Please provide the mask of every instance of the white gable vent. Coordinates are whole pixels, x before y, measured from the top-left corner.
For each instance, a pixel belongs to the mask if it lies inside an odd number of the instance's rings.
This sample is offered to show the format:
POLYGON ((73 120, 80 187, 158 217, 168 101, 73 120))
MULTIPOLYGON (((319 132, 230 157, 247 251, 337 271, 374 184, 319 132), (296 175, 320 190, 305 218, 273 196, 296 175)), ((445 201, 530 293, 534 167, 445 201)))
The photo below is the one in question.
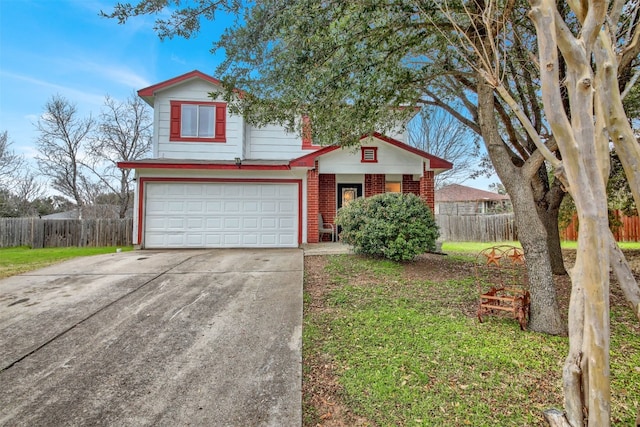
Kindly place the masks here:
POLYGON ((377 147, 361 147, 362 155, 361 162, 376 162, 378 161, 377 156, 377 147))

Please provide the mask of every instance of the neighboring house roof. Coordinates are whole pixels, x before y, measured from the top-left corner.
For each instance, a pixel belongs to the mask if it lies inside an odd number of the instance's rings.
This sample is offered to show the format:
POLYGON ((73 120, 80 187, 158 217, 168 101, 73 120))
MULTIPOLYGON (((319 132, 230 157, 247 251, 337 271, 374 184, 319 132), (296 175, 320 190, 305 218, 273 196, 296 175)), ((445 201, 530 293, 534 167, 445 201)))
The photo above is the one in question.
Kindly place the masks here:
MULTIPOLYGON (((98 218, 106 219, 113 218, 118 218, 120 209, 119 205, 101 204, 96 205, 89 205, 82 208, 83 217, 95 219, 98 218)), ((71 210, 42 216, 41 219, 54 220, 80 219, 79 210, 76 208, 71 210)), ((127 214, 128 218, 132 217, 132 209, 128 209, 127 214)))
POLYGON ((78 219, 78 210, 77 209, 45 215, 44 215, 40 218, 49 220, 56 219, 64 220, 69 219, 78 219))
POLYGON ((479 201, 495 201, 510 200, 509 196, 465 186, 457 184, 452 184, 443 187, 435 191, 435 203, 450 202, 479 201))

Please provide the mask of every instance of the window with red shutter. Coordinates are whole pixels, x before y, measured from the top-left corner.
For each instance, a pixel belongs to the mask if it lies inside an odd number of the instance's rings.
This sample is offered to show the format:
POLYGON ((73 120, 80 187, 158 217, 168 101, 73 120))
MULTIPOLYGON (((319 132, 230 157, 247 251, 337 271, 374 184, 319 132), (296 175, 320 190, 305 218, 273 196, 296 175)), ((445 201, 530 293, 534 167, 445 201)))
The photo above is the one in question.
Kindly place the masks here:
POLYGON ((183 142, 226 142, 226 103, 218 102, 176 101, 170 101, 170 141, 183 142))

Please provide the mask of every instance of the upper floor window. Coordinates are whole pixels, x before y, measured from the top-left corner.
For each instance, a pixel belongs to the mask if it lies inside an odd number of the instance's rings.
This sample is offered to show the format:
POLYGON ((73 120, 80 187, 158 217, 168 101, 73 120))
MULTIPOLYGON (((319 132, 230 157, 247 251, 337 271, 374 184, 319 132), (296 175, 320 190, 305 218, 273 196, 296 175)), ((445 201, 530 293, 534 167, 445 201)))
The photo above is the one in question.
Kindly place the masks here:
POLYGON ((213 142, 226 142, 226 104, 219 102, 171 101, 171 110, 170 141, 213 142))
POLYGON ((361 147, 361 152, 362 156, 361 158, 361 162, 367 162, 376 163, 378 162, 377 155, 377 147, 361 147))

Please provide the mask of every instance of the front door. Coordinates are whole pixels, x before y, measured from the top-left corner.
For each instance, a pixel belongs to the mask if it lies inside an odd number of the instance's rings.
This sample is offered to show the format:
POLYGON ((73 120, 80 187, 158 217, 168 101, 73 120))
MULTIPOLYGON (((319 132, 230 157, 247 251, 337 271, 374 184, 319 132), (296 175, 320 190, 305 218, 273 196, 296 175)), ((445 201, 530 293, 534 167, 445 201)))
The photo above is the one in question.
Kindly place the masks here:
POLYGON ((363 193, 363 187, 361 183, 341 183, 337 185, 337 208, 339 209, 347 204, 351 201, 357 198, 362 197, 363 193))

